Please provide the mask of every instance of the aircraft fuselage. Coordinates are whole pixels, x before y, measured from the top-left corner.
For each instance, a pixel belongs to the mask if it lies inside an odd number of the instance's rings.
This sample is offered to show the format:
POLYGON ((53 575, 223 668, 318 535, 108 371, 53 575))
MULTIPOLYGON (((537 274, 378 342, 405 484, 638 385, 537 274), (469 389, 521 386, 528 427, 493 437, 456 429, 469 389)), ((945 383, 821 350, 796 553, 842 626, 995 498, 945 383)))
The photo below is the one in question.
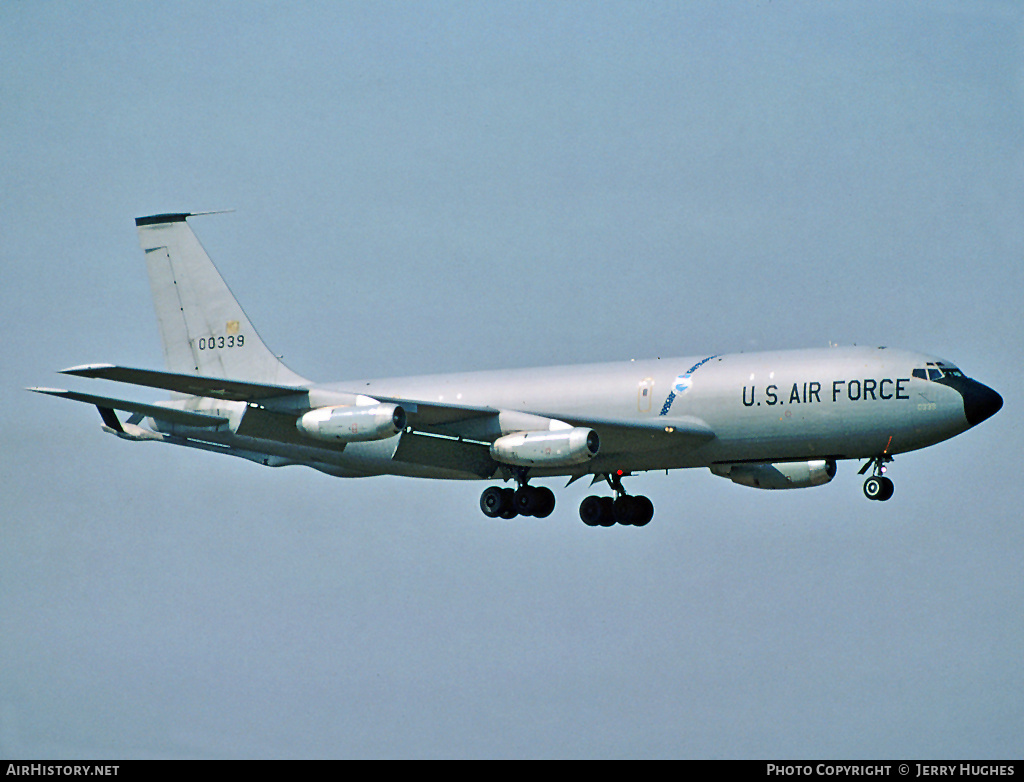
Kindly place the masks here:
POLYGON ((654 515, 651 501, 627 494, 621 478, 639 471, 702 467, 742 485, 765 489, 815 487, 833 479, 839 459, 869 459, 863 493, 873 501, 892 497, 893 482, 882 474, 893 455, 929 446, 965 431, 999 411, 1003 399, 993 390, 964 376, 956 366, 933 356, 899 349, 855 347, 709 355, 610 363, 348 381, 336 384, 314 384, 289 369, 263 342, 187 223, 187 212, 138 217, 136 224, 150 279, 164 350, 166 372, 102 364, 70 368, 65 374, 163 389, 177 394, 171 401, 154 404, 62 389, 37 388, 32 390, 97 406, 106 431, 128 440, 164 442, 241 457, 268 466, 304 465, 336 476, 355 477, 388 474, 431 478, 516 480, 517 489, 490 487, 481 495, 481 508, 487 516, 548 516, 556 503, 549 489, 528 484, 534 478, 593 475, 607 480, 616 497, 586 497, 579 509, 587 525, 646 525, 654 515), (122 422, 115 410, 132 414, 122 422))
MULTIPOLYGON (((343 384, 367 394, 528 411, 540 416, 564 420, 626 419, 669 427, 691 416, 705 422, 715 437, 697 448, 596 456, 586 471, 669 469, 708 466, 716 462, 797 460, 826 458, 853 459, 911 451, 945 440, 970 428, 963 389, 914 376, 914 370, 933 364, 951 365, 933 356, 890 348, 837 347, 833 348, 705 356, 361 381, 343 384)), ((535 474, 572 474, 573 470, 536 470, 535 474)), ((985 405, 986 400, 972 398, 967 404, 985 405)), ((963 377, 960 384, 985 387, 963 377)))
MULTIPOLYGON (((533 467, 532 476, 705 467, 718 463, 870 458, 916 450, 955 436, 996 411, 998 395, 934 356, 891 348, 837 347, 833 348, 686 357, 610 363, 363 380, 312 387, 317 405, 350 404, 353 390, 371 397, 391 397, 458 406, 483 406, 564 421, 633 421, 654 431, 688 427, 698 420, 714 435, 695 447, 684 439, 675 447, 672 436, 659 438, 646 448, 617 447, 615 435, 605 437, 600 453, 583 467, 533 467), (917 376, 929 366, 946 368, 940 380, 917 376)), ((328 448, 289 430, 289 438, 253 436, 253 426, 239 426, 246 409, 240 404, 206 399, 194 409, 226 413, 236 424, 216 431, 162 425, 165 432, 280 457, 272 463, 308 463, 335 474, 354 476, 394 474, 422 477, 480 479, 490 475, 394 458, 403 434, 381 440, 328 448)), ((472 441, 485 437, 469 422, 455 422, 442 429, 445 435, 472 441)))

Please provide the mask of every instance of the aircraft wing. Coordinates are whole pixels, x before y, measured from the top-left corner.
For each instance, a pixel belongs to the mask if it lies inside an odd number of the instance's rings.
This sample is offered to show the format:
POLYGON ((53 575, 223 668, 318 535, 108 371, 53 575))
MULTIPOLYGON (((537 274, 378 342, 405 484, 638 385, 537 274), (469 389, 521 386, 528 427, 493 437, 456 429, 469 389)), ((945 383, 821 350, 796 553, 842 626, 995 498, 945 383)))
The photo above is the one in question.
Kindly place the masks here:
MULTIPOLYGON (((409 399, 374 395, 375 401, 402 405, 417 436, 397 450, 395 459, 426 463, 439 462, 455 464, 471 461, 480 475, 491 469, 493 462, 477 450, 488 447, 479 435, 481 419, 499 416, 502 411, 491 407, 435 403, 409 399), (413 442, 420 443, 415 449, 410 448, 413 442)), ((100 364, 92 364, 62 370, 62 374, 127 383, 197 396, 262 404, 270 412, 276 408, 271 400, 281 400, 287 409, 278 412, 295 416, 295 404, 290 398, 317 393, 318 389, 304 386, 268 384, 100 364)), ((593 428, 601 438, 601 457, 673 448, 693 449, 715 438, 714 432, 700 419, 690 416, 670 418, 627 420, 567 416, 536 411, 518 411, 545 418, 553 418, 575 426, 593 428)), ((124 410, 194 426, 214 426, 225 421, 220 417, 54 389, 33 389, 41 392, 92 403, 101 408, 124 410)))
MULTIPOLYGON (((675 448, 693 449, 715 438, 714 432, 705 422, 693 416, 659 417, 655 420, 628 420, 567 416, 561 414, 519 410, 542 421, 554 419, 576 427, 593 428, 600 436, 602 456, 675 448)), ((494 408, 418 402, 412 400, 374 395, 373 399, 402 405, 408 414, 410 424, 419 432, 446 438, 473 440, 493 440, 498 434, 482 435, 478 424, 480 419, 499 416, 504 411, 494 408)))
MULTIPOLYGON (((601 439, 600 457, 623 458, 623 464, 628 465, 630 454, 673 448, 688 450, 698 447, 716 436, 704 422, 692 417, 670 419, 663 418, 656 422, 615 420, 594 418, 563 417, 558 419, 570 424, 595 429, 601 439)), ((442 426, 404 434, 393 456, 394 460, 470 472, 481 478, 492 477, 501 466, 490 456, 489 443, 473 439, 464 439, 458 436, 459 423, 467 423, 485 414, 484 410, 479 410, 471 417, 442 422, 442 426)), ((447 412, 452 416, 466 411, 447 407, 447 412)), ((443 413, 444 406, 432 405, 433 413, 443 413)), ((402 403, 403 407, 410 404, 404 400, 382 400, 402 403)), ((494 410, 489 413, 497 415, 500 411, 494 410)))
MULTIPOLYGON (((221 416, 125 400, 82 393, 61 389, 34 387, 27 390, 35 392, 69 399, 95 405, 103 414, 105 410, 117 410, 134 413, 182 425, 201 427, 214 427, 227 423, 228 419, 221 416)), ((107 421, 106 415, 103 420, 107 421)))
MULTIPOLYGON (((61 370, 61 374, 119 382, 204 397, 246 402, 264 402, 269 400, 309 394, 312 389, 304 386, 277 385, 126 367, 107 364, 92 364, 61 370)), ((400 404, 409 416, 411 422, 418 427, 434 427, 497 414, 498 410, 493 408, 442 404, 373 395, 374 400, 400 404)))
POLYGON ((61 370, 61 374, 108 380, 177 392, 190 395, 236 401, 253 401, 308 393, 309 389, 305 387, 264 384, 210 377, 124 367, 107 364, 93 364, 61 370))

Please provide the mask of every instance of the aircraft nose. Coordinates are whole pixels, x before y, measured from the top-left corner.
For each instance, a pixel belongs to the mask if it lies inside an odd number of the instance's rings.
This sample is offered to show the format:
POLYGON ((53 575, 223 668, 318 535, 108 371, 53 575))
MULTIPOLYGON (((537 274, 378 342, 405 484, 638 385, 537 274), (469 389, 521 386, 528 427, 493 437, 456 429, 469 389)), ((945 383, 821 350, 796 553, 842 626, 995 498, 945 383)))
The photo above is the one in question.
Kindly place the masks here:
POLYGON ((994 390, 974 380, 970 380, 961 391, 964 403, 965 414, 970 426, 974 426, 989 418, 1001 409, 1003 402, 1002 397, 994 390))

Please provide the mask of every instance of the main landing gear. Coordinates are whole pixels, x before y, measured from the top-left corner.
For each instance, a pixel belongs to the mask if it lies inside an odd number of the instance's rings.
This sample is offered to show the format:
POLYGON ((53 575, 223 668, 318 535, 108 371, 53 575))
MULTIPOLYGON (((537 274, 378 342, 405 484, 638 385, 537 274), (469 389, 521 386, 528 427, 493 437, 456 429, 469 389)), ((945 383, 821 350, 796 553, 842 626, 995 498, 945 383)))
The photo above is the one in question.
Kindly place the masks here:
POLYGON ((517 489, 492 486, 485 489, 481 496, 480 503, 481 509, 486 516, 494 518, 512 519, 518 515, 542 518, 549 516, 555 507, 555 497, 553 492, 545 487, 533 487, 528 485, 527 470, 521 468, 514 473, 518 484, 517 489))
MULTIPOLYGON (((622 485, 621 478, 629 474, 619 470, 616 474, 603 476, 615 493, 615 497, 588 496, 582 502, 579 510, 581 519, 589 526, 599 526, 610 527, 616 524, 643 527, 652 520, 654 513, 653 503, 645 496, 629 496, 622 485)), ((515 489, 497 486, 491 486, 484 490, 480 499, 481 509, 486 516, 493 518, 511 519, 518 516, 548 517, 556 506, 553 492, 545 487, 528 486, 528 468, 517 468, 513 475, 519 487, 515 489)))
POLYGON ((863 476, 870 468, 873 474, 867 478, 864 484, 863 490, 866 497, 871 500, 885 501, 891 498, 894 492, 894 485, 891 479, 884 476, 887 463, 892 461, 892 456, 883 455, 869 460, 859 472, 863 476))
POLYGON ((579 510, 582 521, 589 526, 597 526, 610 527, 617 523, 622 525, 643 527, 652 520, 655 508, 649 498, 641 495, 633 496, 628 495, 622 485, 621 479, 626 473, 620 471, 613 475, 605 475, 605 478, 615 493, 615 498, 608 497, 588 496, 581 503, 579 510))

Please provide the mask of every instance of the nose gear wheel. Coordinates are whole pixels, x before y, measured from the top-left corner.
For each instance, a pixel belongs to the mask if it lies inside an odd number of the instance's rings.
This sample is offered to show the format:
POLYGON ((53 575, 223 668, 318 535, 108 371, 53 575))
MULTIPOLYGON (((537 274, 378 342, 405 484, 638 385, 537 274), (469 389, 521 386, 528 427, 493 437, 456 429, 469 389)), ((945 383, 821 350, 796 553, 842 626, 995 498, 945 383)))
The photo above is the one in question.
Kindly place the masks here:
POLYGON ((884 476, 887 463, 892 461, 893 457, 887 454, 882 455, 871 459, 860 469, 859 474, 864 475, 869 469, 873 472, 865 481, 863 489, 865 495, 869 500, 885 501, 891 498, 894 492, 894 485, 892 480, 884 476))

